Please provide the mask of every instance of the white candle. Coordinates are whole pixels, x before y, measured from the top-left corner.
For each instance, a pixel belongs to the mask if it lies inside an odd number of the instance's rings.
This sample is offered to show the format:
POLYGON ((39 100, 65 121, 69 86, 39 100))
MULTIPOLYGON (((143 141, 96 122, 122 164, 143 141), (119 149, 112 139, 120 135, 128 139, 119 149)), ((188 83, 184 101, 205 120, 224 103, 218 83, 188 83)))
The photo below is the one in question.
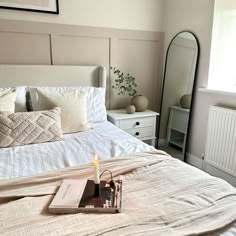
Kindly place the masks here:
POLYGON ((94 180, 95 184, 100 184, 100 178, 99 174, 100 176, 99 169, 99 162, 97 154, 95 154, 93 163, 94 169, 94 180))

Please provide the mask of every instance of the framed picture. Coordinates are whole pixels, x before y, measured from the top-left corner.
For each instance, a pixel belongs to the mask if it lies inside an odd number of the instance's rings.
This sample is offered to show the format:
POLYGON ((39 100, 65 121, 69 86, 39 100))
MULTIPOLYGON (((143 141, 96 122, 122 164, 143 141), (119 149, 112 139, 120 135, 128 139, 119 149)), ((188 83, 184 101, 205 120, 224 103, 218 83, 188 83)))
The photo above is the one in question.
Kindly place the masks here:
POLYGON ((31 11, 38 12, 55 14, 59 14, 59 7, 58 0, 0 0, 0 8, 10 9, 17 10, 31 11))

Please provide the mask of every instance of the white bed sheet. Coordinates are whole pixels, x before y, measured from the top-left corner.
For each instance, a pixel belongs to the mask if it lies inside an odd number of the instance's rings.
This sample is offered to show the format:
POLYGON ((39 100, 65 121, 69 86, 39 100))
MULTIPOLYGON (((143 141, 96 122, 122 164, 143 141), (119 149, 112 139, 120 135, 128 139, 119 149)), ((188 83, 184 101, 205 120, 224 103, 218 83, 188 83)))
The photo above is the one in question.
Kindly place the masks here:
POLYGON ((152 150, 155 148, 150 146, 126 133, 109 122, 105 122, 92 124, 93 129, 83 132, 71 134, 66 134, 63 141, 29 145, 0 149, 0 179, 13 178, 23 176, 29 176, 34 174, 56 169, 74 166, 92 162, 95 153, 97 153, 102 160, 123 155, 134 152, 138 152, 152 150))

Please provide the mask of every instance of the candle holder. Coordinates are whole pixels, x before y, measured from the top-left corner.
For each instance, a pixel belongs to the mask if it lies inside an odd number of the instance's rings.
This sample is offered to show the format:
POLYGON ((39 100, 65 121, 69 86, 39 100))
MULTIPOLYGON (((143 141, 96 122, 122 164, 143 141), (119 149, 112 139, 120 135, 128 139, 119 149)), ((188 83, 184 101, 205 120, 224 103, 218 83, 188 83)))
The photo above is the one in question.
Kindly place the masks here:
POLYGON ((95 185, 94 191, 94 195, 95 197, 99 197, 101 195, 100 184, 98 184, 95 183, 94 187, 95 185))

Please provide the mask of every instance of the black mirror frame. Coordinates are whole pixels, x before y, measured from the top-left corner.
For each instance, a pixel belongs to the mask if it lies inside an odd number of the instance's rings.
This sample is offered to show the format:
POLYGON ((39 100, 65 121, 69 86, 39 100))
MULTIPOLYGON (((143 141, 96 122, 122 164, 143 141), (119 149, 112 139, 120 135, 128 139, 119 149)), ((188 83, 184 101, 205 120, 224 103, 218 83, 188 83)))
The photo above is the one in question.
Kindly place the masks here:
POLYGON ((165 80, 166 76, 167 59, 169 54, 169 50, 172 43, 177 36, 182 33, 188 33, 192 34, 196 41, 197 45, 198 54, 196 60, 196 65, 194 77, 191 102, 190 108, 191 107, 189 115, 189 120, 187 129, 186 140, 186 147, 184 155, 184 162, 186 162, 186 155, 188 144, 189 130, 192 118, 192 108, 194 103, 196 91, 196 81, 198 74, 199 59, 200 53, 200 46, 199 41, 196 35, 191 31, 187 30, 184 30, 180 32, 173 37, 168 46, 166 53, 164 70, 162 88, 161 100, 159 116, 160 117, 158 123, 157 148, 159 148, 159 139, 160 125, 162 108, 164 93, 165 80))

